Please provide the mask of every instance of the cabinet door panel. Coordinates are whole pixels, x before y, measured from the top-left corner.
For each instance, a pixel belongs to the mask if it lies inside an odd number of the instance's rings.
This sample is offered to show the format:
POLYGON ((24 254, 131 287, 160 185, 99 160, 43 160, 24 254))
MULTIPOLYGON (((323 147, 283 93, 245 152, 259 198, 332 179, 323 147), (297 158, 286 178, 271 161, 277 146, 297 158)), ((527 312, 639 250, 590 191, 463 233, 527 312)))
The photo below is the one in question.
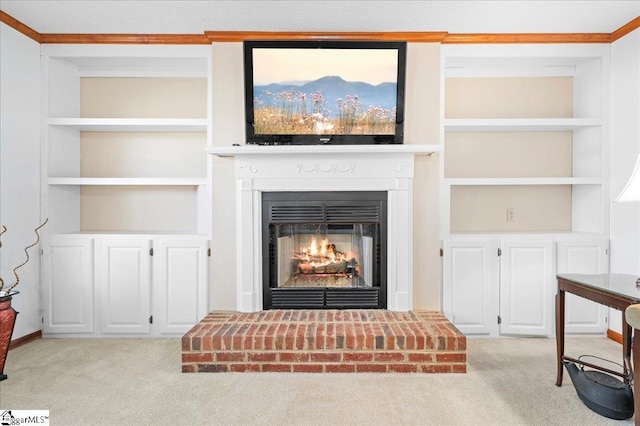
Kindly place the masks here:
POLYGON ((553 331, 554 315, 553 245, 551 240, 524 240, 520 241, 510 240, 503 240, 501 244, 502 252, 502 258, 500 262, 500 309, 502 321, 500 327, 501 334, 509 334, 550 336, 553 331))
MULTIPOLYGON (((597 239, 589 241, 558 241, 558 273, 574 273, 599 274, 608 272, 607 251, 608 244, 606 240, 597 239)), ((604 333, 608 326, 606 322, 608 307, 566 292, 565 309, 565 333, 604 333)))
POLYGON ((93 263, 92 240, 88 238, 75 238, 50 241, 47 259, 45 263, 45 276, 43 292, 44 300, 44 317, 43 332, 48 333, 92 333, 94 326, 93 282, 93 263))
POLYGON ((496 331, 497 321, 497 276, 497 247, 487 238, 477 240, 456 240, 444 241, 443 246, 444 251, 443 268, 443 309, 445 316, 465 334, 489 334, 496 331))
POLYGON ((150 333, 149 319, 150 315, 150 241, 145 239, 111 239, 105 238, 96 241, 96 280, 101 296, 99 303, 101 310, 101 332, 106 333, 150 333))
POLYGON ((160 333, 185 333, 207 314, 207 278, 208 274, 207 259, 207 241, 199 239, 160 239, 154 241, 154 260, 153 264, 154 296, 154 319, 160 333))

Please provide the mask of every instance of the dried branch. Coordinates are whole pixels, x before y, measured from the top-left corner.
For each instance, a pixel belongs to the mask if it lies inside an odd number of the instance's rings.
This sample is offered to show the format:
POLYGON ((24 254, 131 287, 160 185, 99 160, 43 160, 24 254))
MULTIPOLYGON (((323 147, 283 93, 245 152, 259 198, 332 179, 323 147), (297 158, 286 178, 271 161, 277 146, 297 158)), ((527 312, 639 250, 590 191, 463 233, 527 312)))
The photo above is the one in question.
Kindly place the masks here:
MULTIPOLYGON (((15 268, 13 269, 13 273, 16 279, 15 284, 9 288, 6 292, 8 295, 19 283, 19 277, 16 271, 20 268, 27 264, 30 258, 29 256, 28 249, 33 247, 40 242, 40 235, 38 231, 45 226, 48 221, 48 217, 41 225, 37 227, 34 231, 36 235, 36 241, 32 244, 26 247, 24 250, 26 256, 26 260, 15 268)), ((3 282, 0 282, 0 290, 2 290, 3 282)), ((7 230, 3 225, 3 233, 7 230)))

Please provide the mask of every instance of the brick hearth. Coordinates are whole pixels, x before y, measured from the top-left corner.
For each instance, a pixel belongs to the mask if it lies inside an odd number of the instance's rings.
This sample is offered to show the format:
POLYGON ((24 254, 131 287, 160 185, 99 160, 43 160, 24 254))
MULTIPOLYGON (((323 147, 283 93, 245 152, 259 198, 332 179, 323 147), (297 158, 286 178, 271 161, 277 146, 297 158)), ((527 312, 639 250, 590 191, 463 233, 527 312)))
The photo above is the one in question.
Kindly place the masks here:
POLYGON ((422 311, 396 312, 381 310, 272 310, 250 313, 242 313, 230 311, 213 311, 182 337, 182 372, 373 372, 466 373, 466 338, 440 312, 422 311))

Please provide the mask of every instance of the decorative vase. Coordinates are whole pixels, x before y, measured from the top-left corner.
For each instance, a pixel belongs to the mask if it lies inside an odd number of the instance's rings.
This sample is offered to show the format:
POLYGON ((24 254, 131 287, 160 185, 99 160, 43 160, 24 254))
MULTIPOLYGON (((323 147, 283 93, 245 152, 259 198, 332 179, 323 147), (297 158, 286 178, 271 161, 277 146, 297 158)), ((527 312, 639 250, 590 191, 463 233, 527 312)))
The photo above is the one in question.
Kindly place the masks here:
POLYGON ((11 306, 12 295, 13 296, 19 293, 18 291, 13 291, 9 293, 0 292, 0 381, 4 380, 8 377, 4 373, 4 367, 9 348, 17 314, 19 314, 11 306))

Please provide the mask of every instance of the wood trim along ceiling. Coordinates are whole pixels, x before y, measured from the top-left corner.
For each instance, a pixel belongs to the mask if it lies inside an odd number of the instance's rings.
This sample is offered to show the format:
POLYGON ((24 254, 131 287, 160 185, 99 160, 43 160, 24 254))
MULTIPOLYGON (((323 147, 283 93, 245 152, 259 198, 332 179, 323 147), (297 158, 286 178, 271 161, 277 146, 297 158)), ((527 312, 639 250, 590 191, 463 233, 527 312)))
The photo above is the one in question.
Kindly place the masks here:
POLYGON ((276 40, 364 40, 422 42, 431 42, 447 44, 490 44, 523 43, 539 44, 544 43, 611 43, 640 27, 640 15, 612 33, 522 33, 492 34, 452 34, 445 32, 338 32, 334 33, 322 32, 274 32, 252 31, 206 31, 202 34, 40 34, 4 12, 0 11, 0 21, 40 43, 79 44, 209 44, 213 42, 239 42, 245 40, 267 39, 276 40))
POLYGON ((509 34, 448 34, 443 41, 443 44, 504 44, 509 43, 513 44, 522 43, 538 44, 551 43, 611 43, 611 34, 607 33, 556 33, 552 34, 536 33, 511 33, 509 34))
POLYGON ((60 44, 163 44, 167 45, 176 44, 211 44, 211 42, 205 35, 189 34, 151 34, 147 35, 143 34, 41 34, 41 43, 60 44))
POLYGON ((620 28, 615 31, 611 34, 611 42, 613 42, 633 31, 638 28, 640 28, 640 15, 634 19, 620 28))
POLYGON ((0 22, 4 23, 10 27, 41 44, 41 35, 37 32, 4 12, 0 10, 0 22))
POLYGON ((205 34, 211 42, 240 42, 246 40, 344 40, 351 41, 364 40, 387 41, 428 42, 443 42, 449 34, 445 32, 337 32, 333 33, 323 32, 270 32, 258 31, 248 32, 226 31, 207 31, 205 34))

